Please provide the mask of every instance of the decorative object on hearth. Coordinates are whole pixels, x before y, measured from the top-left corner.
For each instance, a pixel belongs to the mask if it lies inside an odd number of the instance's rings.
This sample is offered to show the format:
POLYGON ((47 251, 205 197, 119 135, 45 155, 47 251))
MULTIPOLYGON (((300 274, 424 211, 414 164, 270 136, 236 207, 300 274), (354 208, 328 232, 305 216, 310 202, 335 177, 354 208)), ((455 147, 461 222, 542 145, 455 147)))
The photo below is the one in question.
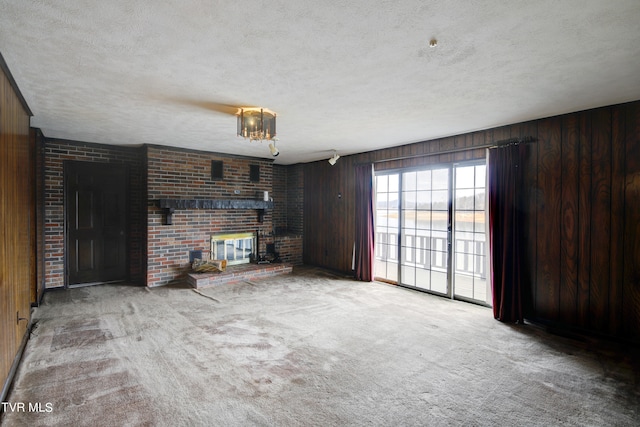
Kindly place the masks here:
POLYGON ((225 271, 227 264, 227 260, 210 260, 194 259, 194 261, 192 264, 192 271, 200 273, 221 272, 225 271))

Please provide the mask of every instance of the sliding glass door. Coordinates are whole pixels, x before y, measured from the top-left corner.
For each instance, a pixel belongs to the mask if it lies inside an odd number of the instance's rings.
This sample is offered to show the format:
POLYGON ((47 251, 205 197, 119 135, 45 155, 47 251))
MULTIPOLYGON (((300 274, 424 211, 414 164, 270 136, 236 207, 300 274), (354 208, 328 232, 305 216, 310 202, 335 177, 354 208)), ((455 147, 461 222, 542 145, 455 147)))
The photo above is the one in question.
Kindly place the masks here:
POLYGON ((486 165, 476 164, 441 165, 428 168, 397 171, 376 175, 376 251, 375 276, 380 279, 450 297, 469 300, 487 305, 490 301, 486 278, 487 254, 485 216, 485 193, 486 165))

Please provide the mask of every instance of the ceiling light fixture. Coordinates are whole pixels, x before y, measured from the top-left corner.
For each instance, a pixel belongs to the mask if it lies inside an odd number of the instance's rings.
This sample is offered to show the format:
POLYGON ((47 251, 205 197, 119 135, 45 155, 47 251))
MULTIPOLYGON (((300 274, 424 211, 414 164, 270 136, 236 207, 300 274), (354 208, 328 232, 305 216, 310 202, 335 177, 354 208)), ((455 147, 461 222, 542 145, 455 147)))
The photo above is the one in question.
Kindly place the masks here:
POLYGON ((333 166, 337 161, 340 157, 336 152, 334 149, 334 155, 329 159, 328 160, 329 164, 333 166))
POLYGON ((277 157, 279 155, 279 151, 276 146, 275 144, 276 144, 277 139, 274 139, 272 143, 269 144, 269 148, 271 153, 273 157, 277 157))
POLYGON ((436 47, 438 43, 436 39, 434 38, 432 38, 429 43, 429 46, 432 48, 436 47))
POLYGON ((240 108, 237 114, 237 135, 253 141, 271 140, 275 138, 276 134, 276 114, 268 109, 260 108, 240 108))

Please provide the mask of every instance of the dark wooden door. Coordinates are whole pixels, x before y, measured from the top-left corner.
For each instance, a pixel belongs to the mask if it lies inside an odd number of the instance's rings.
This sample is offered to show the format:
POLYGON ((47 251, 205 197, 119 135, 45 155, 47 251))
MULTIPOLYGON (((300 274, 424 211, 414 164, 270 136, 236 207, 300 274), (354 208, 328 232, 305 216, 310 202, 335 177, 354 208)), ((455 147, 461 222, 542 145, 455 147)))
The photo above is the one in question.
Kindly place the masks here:
POLYGON ((127 184, 125 167, 110 164, 79 162, 66 162, 65 167, 65 208, 67 260, 67 285, 90 284, 126 280, 126 228, 127 220, 126 216, 127 184))

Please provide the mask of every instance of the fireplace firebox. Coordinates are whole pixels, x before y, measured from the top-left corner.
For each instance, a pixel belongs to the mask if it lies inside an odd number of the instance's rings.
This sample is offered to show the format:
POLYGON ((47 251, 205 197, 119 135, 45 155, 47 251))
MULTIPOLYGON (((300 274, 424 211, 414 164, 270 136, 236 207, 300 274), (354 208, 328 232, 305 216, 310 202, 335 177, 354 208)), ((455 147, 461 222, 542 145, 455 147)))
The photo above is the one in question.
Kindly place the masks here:
POLYGON ((238 233, 215 235, 211 235, 211 260, 227 260, 227 265, 232 265, 248 263, 252 260, 256 258, 257 252, 256 233, 238 233))

